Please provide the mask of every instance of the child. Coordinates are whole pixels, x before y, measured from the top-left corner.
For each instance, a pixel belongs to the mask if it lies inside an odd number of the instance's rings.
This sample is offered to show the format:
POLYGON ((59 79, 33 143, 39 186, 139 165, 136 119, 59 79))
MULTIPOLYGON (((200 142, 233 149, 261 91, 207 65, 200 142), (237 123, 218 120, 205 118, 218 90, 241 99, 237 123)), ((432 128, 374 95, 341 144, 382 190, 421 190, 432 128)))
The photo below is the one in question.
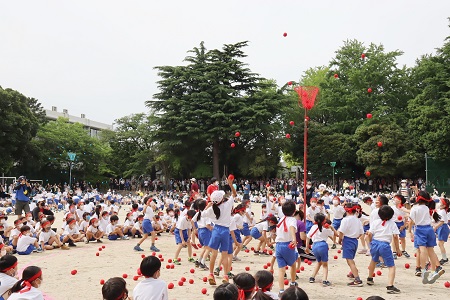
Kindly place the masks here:
MULTIPOLYGON (((410 256, 406 251, 406 226, 405 222, 407 215, 408 212, 409 214, 409 210, 404 207, 405 202, 406 204, 406 199, 404 196, 400 195, 395 195, 394 198, 395 204, 396 205, 392 206, 394 213, 393 220, 397 226, 399 230, 399 236, 401 244, 402 250, 402 255, 406 257, 406 258, 410 258, 410 256)), ((394 259, 396 259, 397 258, 396 253, 397 252, 393 252, 394 254, 394 259)))
MULTIPOLYGON (((335 230, 338 230, 340 226, 345 213, 345 211, 344 207, 340 204, 340 199, 336 196, 334 196, 332 202, 331 212, 333 215, 333 220, 332 225, 335 230)), ((333 240, 333 242, 332 249, 336 249, 336 238, 334 235, 333 240)))
POLYGON ((232 229, 230 226, 230 233, 233 239, 234 244, 234 248, 232 260, 235 261, 241 261, 241 259, 237 256, 240 251, 242 248, 242 241, 240 233, 243 228, 243 216, 245 213, 246 208, 244 205, 240 204, 235 208, 234 212, 232 225, 233 224, 235 225, 232 229))
POLYGON ((213 300, 238 300, 238 290, 235 284, 225 283, 217 287, 214 292, 213 296, 213 300))
POLYGON ((363 235, 364 231, 361 223, 355 215, 357 212, 358 207, 348 203, 345 208, 347 216, 343 218, 339 231, 339 244, 342 244, 343 252, 343 258, 345 258, 351 270, 351 274, 353 275, 354 279, 351 283, 348 283, 348 286, 353 287, 359 287, 364 286, 359 276, 358 270, 355 264, 354 260, 358 246, 358 241, 359 237, 363 235))
POLYGON ((18 219, 14 221, 14 228, 12 229, 10 233, 10 238, 9 240, 11 247, 12 245, 15 250, 17 246, 17 242, 20 234, 20 229, 22 226, 22 221, 19 219, 18 219))
POLYGON ((254 296, 253 300, 278 300, 278 295, 272 292, 271 291, 272 285, 273 287, 274 278, 272 273, 268 271, 264 270, 260 270, 254 275, 256 283, 257 291, 254 296))
POLYGON ((320 213, 315 215, 315 224, 308 233, 307 236, 305 251, 307 254, 310 253, 310 239, 313 243, 312 250, 313 251, 317 261, 317 264, 314 270, 312 275, 309 279, 310 284, 315 282, 315 277, 319 271, 320 267, 323 267, 323 280, 322 282, 323 286, 331 286, 331 282, 328 279, 328 248, 327 239, 331 238, 335 235, 334 228, 330 229, 324 214, 320 213))
POLYGON ((283 294, 280 299, 281 300, 309 300, 309 298, 305 291, 300 288, 296 286, 291 286, 293 287, 289 287, 283 294))
POLYGON ((448 259, 446 254, 446 250, 444 245, 448 240, 449 234, 448 215, 447 215, 450 211, 450 204, 449 200, 445 198, 441 198, 439 204, 440 206, 437 212, 440 217, 440 221, 434 226, 434 231, 435 229, 438 239, 438 243, 442 257, 440 261, 440 265, 448 263, 448 259))
POLYGON ((128 291, 126 288, 126 282, 123 278, 119 277, 114 277, 107 280, 102 287, 102 292, 103 300, 125 300, 130 299, 128 296, 128 291))
POLYGON ((133 228, 134 232, 135 232, 133 236, 134 237, 142 238, 143 232, 142 225, 144 217, 144 215, 138 215, 138 216, 135 220, 135 222, 133 228))
POLYGON ((290 266, 291 286, 297 286, 296 280, 296 270, 295 265, 297 260, 298 254, 296 250, 297 240, 296 242, 297 221, 294 215, 297 207, 293 201, 288 201, 283 204, 282 209, 285 216, 278 224, 276 230, 276 251, 275 249, 276 258, 279 270, 278 281, 281 295, 284 291, 284 276, 286 272, 285 266, 290 266))
POLYGON ((90 217, 89 213, 85 212, 84 212, 82 216, 82 219, 80 223, 79 222, 79 227, 78 227, 81 234, 85 234, 89 225, 89 221, 90 217))
POLYGON ((253 296, 255 289, 255 279, 251 274, 247 273, 238 273, 233 279, 234 284, 235 284, 238 289, 239 300, 249 300, 253 298, 253 296))
POLYGON ((228 263, 227 257, 230 240, 230 232, 229 227, 231 223, 231 214, 234 204, 234 200, 237 195, 231 178, 228 178, 228 183, 231 189, 232 193, 231 197, 228 200, 225 196, 225 192, 221 190, 215 191, 211 194, 211 201, 207 206, 202 215, 211 219, 211 220, 215 225, 212 231, 210 242, 208 246, 211 250, 210 267, 210 273, 208 280, 210 285, 217 285, 214 276, 214 268, 218 253, 219 247, 222 254, 222 263, 224 270, 223 282, 228 282, 229 280, 228 274, 231 267, 228 263))
POLYGON ((42 283, 42 271, 39 267, 35 266, 28 266, 23 270, 22 277, 19 281, 15 283, 11 290, 11 296, 7 299, 12 300, 25 300, 29 299, 32 300, 37 299, 39 300, 44 299, 42 292, 38 290, 39 287, 42 283))
POLYGON ((173 264, 180 265, 179 255, 182 248, 187 247, 188 249, 188 262, 194 262, 194 259, 192 257, 192 248, 190 240, 191 232, 192 228, 192 224, 191 220, 196 214, 195 210, 189 210, 185 216, 180 216, 177 221, 175 231, 174 230, 176 245, 178 246, 174 257, 173 264))
POLYGON ((36 238, 32 237, 31 236, 31 230, 29 226, 25 225, 26 226, 22 226, 20 230, 21 234, 20 234, 17 242, 17 246, 16 250, 19 255, 27 255, 31 254, 35 249, 38 253, 42 252, 42 250, 39 246, 36 238))
POLYGON ((133 300, 168 300, 168 291, 166 282, 158 278, 160 277, 161 273, 161 262, 157 257, 153 256, 146 256, 141 262, 140 266, 140 270, 145 279, 137 284, 133 291, 133 300))
POLYGON ((206 207, 206 201, 202 199, 199 199, 194 202, 194 206, 199 212, 197 216, 196 222, 198 227, 198 236, 200 244, 202 247, 202 251, 200 254, 200 260, 195 262, 195 266, 204 270, 210 269, 204 264, 210 252, 208 245, 210 241, 212 228, 211 221, 210 219, 202 215, 202 213, 206 207))
POLYGON ((134 248, 135 251, 144 251, 140 246, 147 238, 150 233, 151 236, 151 245, 150 250, 155 252, 159 252, 160 250, 155 246, 156 234, 152 226, 152 222, 154 219, 154 209, 156 209, 155 203, 153 201, 150 197, 146 197, 145 199, 144 197, 145 205, 143 209, 144 215, 144 219, 142 224, 143 234, 142 238, 141 239, 134 248))
POLYGON ((369 275, 367 279, 367 285, 374 285, 373 274, 380 257, 383 259, 385 266, 387 266, 389 271, 388 276, 388 285, 386 288, 388 294, 399 294, 400 290, 394 286, 395 272, 395 268, 394 259, 390 244, 393 242, 398 256, 402 255, 399 246, 399 236, 400 232, 396 224, 392 219, 394 212, 393 208, 387 205, 384 205, 378 209, 378 214, 380 218, 376 220, 371 224, 371 227, 368 232, 369 241, 371 241, 370 251, 372 259, 369 265, 369 275))
POLYGON ((39 242, 40 246, 43 251, 48 250, 52 250, 55 248, 60 248, 64 250, 69 250, 69 246, 63 245, 58 237, 55 232, 51 229, 51 225, 49 221, 44 221, 41 225, 42 229, 39 235, 39 242), (53 246, 53 242, 57 244, 57 246, 53 246))
POLYGON ((63 233, 60 238, 64 245, 67 241, 69 245, 69 247, 76 247, 75 242, 83 241, 83 237, 80 233, 76 224, 76 220, 73 218, 69 218, 65 227, 63 233))
POLYGON ((312 197, 310 201, 310 206, 307 208, 306 213, 306 233, 307 231, 308 233, 313 225, 315 213, 319 213, 319 209, 317 207, 317 198, 312 197))
POLYGON ((416 198, 416 203, 411 210, 410 217, 411 223, 416 225, 414 235, 414 242, 417 247, 418 245, 420 260, 420 266, 422 270, 422 284, 433 283, 445 272, 440 265, 436 254, 434 248, 436 245, 436 237, 433 229, 431 225, 431 217, 438 223, 440 216, 432 210, 431 213, 432 216, 430 217, 430 209, 434 209, 435 203, 431 198, 428 193, 421 190, 416 198), (427 257, 430 257, 431 267, 435 272, 429 277, 429 271, 424 268, 427 262, 427 257))
POLYGON ((93 218, 89 220, 89 224, 88 228, 86 232, 86 239, 87 237, 86 244, 87 244, 91 241, 97 241, 97 243, 102 243, 101 238, 103 237, 103 233, 99 228, 99 222, 97 218, 93 218))
POLYGON ((241 231, 242 235, 245 237, 243 241, 243 247, 242 247, 244 250, 247 249, 246 246, 252 239, 250 232, 249 225, 253 223, 253 218, 250 206, 251 201, 247 200, 243 200, 242 203, 246 208, 245 212, 243 216, 243 227, 241 231))
MULTIPOLYGON (((13 250, 13 246, 6 246, 3 239, 3 236, 0 234, 0 257, 4 256, 8 253, 12 252, 13 250)), ((4 230, 4 228, 2 224, 0 224, 0 233, 4 230)), ((1 293, 0 295, 1 297, 1 293)))
POLYGON ((124 235, 123 233, 122 226, 118 224, 119 219, 117 215, 112 215, 110 218, 110 222, 107 227, 105 232, 109 240, 116 240, 120 237, 123 240, 129 240, 128 236, 124 235))
POLYGON ((11 255, 5 255, 0 258, 0 299, 7 299, 11 293, 10 289, 11 289, 14 284, 18 281, 15 277, 17 275, 18 267, 18 260, 15 256, 11 255))
POLYGON ((258 246, 255 250, 254 256, 255 255, 266 255, 266 253, 260 250, 265 248, 266 245, 268 240, 266 233, 269 231, 269 227, 272 229, 277 223, 278 222, 276 217, 272 215, 268 215, 267 218, 262 221, 258 223, 251 229, 250 233, 253 239, 259 240, 258 246))
POLYGON ((136 230, 134 227, 135 222, 133 218, 133 214, 134 213, 130 212, 126 214, 126 219, 123 226, 123 231, 124 235, 126 235, 130 236, 134 238, 135 234, 136 234, 136 230))

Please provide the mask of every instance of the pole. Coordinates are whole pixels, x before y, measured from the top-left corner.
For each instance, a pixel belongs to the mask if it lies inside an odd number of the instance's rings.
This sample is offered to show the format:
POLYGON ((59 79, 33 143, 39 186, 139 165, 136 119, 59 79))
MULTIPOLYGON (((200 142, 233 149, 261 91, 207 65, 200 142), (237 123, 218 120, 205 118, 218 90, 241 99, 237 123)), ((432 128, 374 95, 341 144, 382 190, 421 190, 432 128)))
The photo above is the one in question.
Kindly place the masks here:
POLYGON ((70 162, 69 163, 69 190, 71 189, 71 185, 72 173, 71 175, 72 169, 72 164, 74 163, 70 162))
POLYGON ((307 132, 308 128, 307 123, 307 110, 305 107, 304 114, 304 183, 303 187, 304 186, 303 190, 304 190, 303 196, 304 202, 304 215, 306 221, 306 213, 307 205, 306 201, 307 189, 306 185, 307 185, 307 138, 307 132))
POLYGON ((427 153, 425 153, 425 169, 426 177, 425 186, 425 190, 427 190, 428 182, 428 165, 427 161, 428 159, 427 153))
POLYGON ((333 172, 332 177, 333 189, 334 191, 334 185, 335 187, 334 180, 335 180, 334 177, 335 173, 334 169, 334 165, 332 168, 333 171, 331 172, 333 172))

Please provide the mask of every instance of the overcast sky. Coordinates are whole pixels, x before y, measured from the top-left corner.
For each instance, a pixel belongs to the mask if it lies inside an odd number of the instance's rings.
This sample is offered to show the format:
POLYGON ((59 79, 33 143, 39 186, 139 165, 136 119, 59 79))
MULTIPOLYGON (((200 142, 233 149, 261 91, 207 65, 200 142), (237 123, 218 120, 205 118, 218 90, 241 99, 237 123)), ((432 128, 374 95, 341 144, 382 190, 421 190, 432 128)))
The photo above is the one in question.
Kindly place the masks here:
POLYGON ((37 98, 48 109, 55 105, 60 112, 64 108, 74 115, 86 114, 87 118, 111 124, 116 119, 129 114, 148 111, 143 103, 157 93, 155 65, 181 65, 187 51, 204 41, 208 49, 220 48, 222 44, 250 40, 246 51, 250 68, 264 77, 276 79, 280 86, 290 80, 297 80, 307 68, 327 64, 345 39, 357 39, 367 44, 371 42, 383 44, 387 50, 401 50, 405 52, 398 63, 413 66, 417 58, 442 46, 445 38, 449 35, 450 0, 317 0, 313 1, 253 0, 174 0, 170 1, 142 0, 117 1, 113 0, 32 0, 12 1, 0 0, 0 86, 17 90, 28 96, 37 98))

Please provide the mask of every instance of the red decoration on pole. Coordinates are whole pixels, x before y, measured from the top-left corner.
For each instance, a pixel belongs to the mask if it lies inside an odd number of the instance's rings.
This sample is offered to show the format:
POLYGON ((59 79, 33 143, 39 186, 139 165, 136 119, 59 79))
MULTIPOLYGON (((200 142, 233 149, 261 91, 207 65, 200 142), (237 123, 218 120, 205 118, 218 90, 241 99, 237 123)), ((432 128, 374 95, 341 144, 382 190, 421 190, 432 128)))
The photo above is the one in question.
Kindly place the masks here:
POLYGON ((368 88, 367 92, 370 93, 372 93, 372 88, 368 88))
POLYGON ((383 144, 380 140, 377 144, 378 147, 382 147, 383 145, 383 144))
POLYGON ((371 172, 370 171, 366 171, 365 174, 368 178, 369 177, 371 176, 371 172))
POLYGON ((287 37, 287 33, 285 31, 283 34, 283 37, 287 37))
POLYGON ((289 138, 291 137, 289 133, 287 133, 286 136, 287 139, 291 139, 289 138))
POLYGON ((235 137, 240 137, 240 132, 236 132, 235 135, 235 137))
POLYGON ((290 121, 289 124, 292 126, 294 126, 295 122, 294 124, 294 121, 290 121))
POLYGON ((363 52, 361 55, 362 60, 363 58, 364 60, 366 56, 363 52))
POLYGON ((334 75, 334 79, 335 77, 336 79, 340 77, 339 76, 336 72, 334 75))
POLYGON ((230 144, 231 148, 235 148, 236 144, 235 146, 235 143, 231 143, 231 146, 230 144))
MULTIPOLYGON (((306 205, 306 200, 307 188, 306 189, 307 181, 307 150, 308 124, 309 118, 307 115, 307 111, 313 108, 317 96, 320 88, 313 86, 307 86, 305 87, 295 87, 294 89, 297 93, 299 97, 298 104, 303 106, 304 110, 304 164, 303 168, 304 174, 303 196, 304 202, 306 205)), ((304 206, 304 215, 306 219, 306 213, 307 205, 304 206)))
POLYGON ((292 81, 289 81, 288 84, 290 87, 292 85, 292 81))
POLYGON ((370 113, 368 113, 367 116, 368 119, 371 119, 372 118, 372 114, 370 113))

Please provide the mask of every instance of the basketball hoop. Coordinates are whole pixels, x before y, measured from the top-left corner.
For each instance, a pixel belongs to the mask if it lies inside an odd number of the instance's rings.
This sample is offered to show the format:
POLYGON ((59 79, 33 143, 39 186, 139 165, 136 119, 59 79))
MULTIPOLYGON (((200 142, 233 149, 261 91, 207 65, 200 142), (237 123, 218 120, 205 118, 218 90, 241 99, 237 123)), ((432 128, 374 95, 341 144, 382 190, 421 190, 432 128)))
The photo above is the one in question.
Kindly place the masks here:
POLYGON ((294 89, 297 93, 299 97, 298 104, 300 106, 308 110, 312 109, 315 103, 315 101, 319 91, 319 88, 314 86, 307 86, 303 87, 299 86, 301 87, 295 87, 294 89))

